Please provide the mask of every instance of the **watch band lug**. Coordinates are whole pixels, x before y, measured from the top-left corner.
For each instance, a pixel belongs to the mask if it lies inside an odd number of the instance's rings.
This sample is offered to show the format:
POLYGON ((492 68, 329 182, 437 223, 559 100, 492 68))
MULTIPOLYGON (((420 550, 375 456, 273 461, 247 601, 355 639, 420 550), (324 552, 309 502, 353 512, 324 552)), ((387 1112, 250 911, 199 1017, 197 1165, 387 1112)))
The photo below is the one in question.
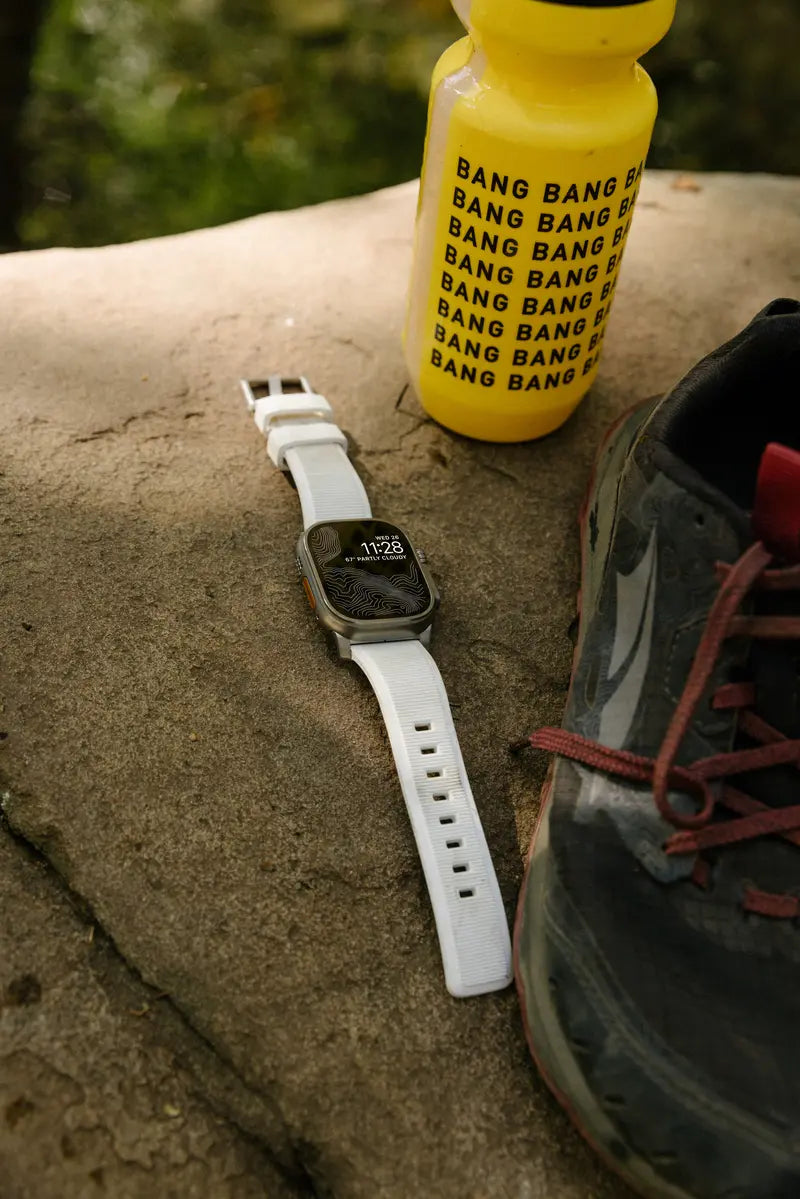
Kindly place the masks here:
MULTIPOLYGON (((339 656, 342 660, 351 660, 352 656, 352 642, 346 637, 334 631, 332 633, 337 652, 339 656)), ((430 647, 432 629, 432 625, 430 625, 421 632, 417 638, 409 638, 410 640, 417 639, 427 648, 430 647)))
POLYGON ((333 636, 336 647, 339 657, 343 660, 351 660, 352 656, 351 649, 351 642, 344 636, 334 631, 333 636))

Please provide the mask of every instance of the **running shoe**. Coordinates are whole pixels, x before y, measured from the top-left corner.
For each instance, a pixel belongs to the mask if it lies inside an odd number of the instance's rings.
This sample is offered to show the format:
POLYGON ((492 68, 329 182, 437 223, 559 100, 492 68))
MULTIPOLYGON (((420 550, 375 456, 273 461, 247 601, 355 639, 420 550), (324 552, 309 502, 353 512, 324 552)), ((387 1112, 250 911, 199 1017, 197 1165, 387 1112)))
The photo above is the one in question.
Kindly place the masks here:
POLYGON ((530 744, 553 755, 519 902, 515 935, 516 977, 530 1049, 546 1081, 589 1141, 638 1193, 651 1199, 797 1199, 800 1194, 800 310, 798 301, 776 299, 739 334, 702 361, 665 397, 629 413, 612 429, 601 449, 581 519, 582 575, 578 637, 563 727, 534 732, 530 744))

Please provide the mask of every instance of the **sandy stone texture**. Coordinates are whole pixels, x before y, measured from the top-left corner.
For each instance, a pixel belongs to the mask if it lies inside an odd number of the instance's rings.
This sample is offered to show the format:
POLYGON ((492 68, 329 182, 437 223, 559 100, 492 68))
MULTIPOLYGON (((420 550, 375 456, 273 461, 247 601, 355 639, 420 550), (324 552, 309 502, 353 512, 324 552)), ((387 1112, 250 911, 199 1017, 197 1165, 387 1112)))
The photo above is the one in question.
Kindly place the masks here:
MULTIPOLYGON (((644 182, 598 383, 569 425, 541 443, 503 446, 467 442, 426 420, 407 385, 399 343, 416 195, 413 183, 370 196, 157 241, 85 251, 59 250, 0 258, 2 421, 0 504, 3 810, 11 829, 38 849, 127 961, 177 1014, 161 1035, 207 1046, 201 1086, 232 1123, 246 1128, 293 1184, 336 1199, 620 1199, 628 1193, 582 1145, 528 1061, 514 993, 456 1002, 444 990, 430 910, 375 698, 355 667, 336 664, 310 617, 292 565, 300 513, 295 493, 270 464, 235 387, 238 376, 304 372, 334 405, 377 513, 406 526, 425 551, 444 596, 433 648, 449 690, 466 762, 511 916, 546 763, 533 755, 512 758, 506 746, 538 724, 559 721, 568 681, 578 562, 575 514, 601 432, 621 409, 672 384, 697 358, 734 332, 768 299, 800 291, 800 180, 700 175, 693 190, 655 173, 644 182)), ((180 1143, 156 1105, 168 1073, 149 1073, 138 1138, 171 1163, 180 1143)), ((18 1083, 6 1102, 36 1082, 24 1028, 11 1025, 18 1083)), ((31 1179, 31 1144, 11 1144, 4 1129, 3 1151, 9 1170, 31 1179)), ((53 1037, 71 1035, 64 1010, 40 1008, 53 1037)), ((197 1145, 227 1136, 202 1109, 197 1145)), ((119 1016, 102 1033, 124 1055, 127 1023, 119 1016)), ((18 949, 14 925, 5 928, 0 960, 18 949)), ((62 936, 45 922, 32 940, 62 936)), ((76 1101, 63 1083, 64 1120, 76 1101)), ((42 1177, 57 1167, 42 1153, 42 1177)), ((75 956, 77 975, 93 968, 75 956)))
POLYGON ((224 1088, 232 1085, 224 1066, 182 1021, 167 998, 154 993, 124 963, 76 896, 71 896, 46 864, 0 829, 0 1194, 3 1199, 84 1199, 88 1196, 122 1199, 282 1199, 311 1194, 302 1177, 279 1168, 258 1138, 222 1117, 208 1103, 203 1082, 209 1068, 224 1088))

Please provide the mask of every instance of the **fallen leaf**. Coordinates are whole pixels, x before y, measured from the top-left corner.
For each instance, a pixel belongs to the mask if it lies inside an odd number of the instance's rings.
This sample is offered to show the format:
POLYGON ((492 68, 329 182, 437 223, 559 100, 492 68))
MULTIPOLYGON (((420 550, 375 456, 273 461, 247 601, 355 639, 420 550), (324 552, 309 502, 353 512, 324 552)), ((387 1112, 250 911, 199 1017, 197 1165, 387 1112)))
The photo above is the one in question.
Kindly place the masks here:
POLYGON ((691 175, 683 174, 676 177, 671 186, 671 190, 690 192, 699 192, 703 190, 701 186, 691 175))

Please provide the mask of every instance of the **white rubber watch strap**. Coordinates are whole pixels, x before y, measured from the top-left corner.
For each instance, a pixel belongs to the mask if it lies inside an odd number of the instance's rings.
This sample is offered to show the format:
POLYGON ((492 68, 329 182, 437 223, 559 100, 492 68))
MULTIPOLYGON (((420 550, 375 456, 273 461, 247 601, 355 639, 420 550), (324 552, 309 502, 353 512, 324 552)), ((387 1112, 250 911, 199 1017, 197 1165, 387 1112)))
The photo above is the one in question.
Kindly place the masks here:
MULTIPOLYGON (((443 682, 435 663, 419 640, 350 645, 352 657, 366 674, 378 698, 385 721, 432 904, 448 991, 458 998, 502 989, 512 981, 511 948, 507 921, 492 862, 467 777, 443 682)), ((288 379, 275 375, 262 382, 240 381, 259 430, 267 436, 269 458, 281 469, 290 471, 299 492, 305 529, 319 521, 369 518, 372 511, 362 483, 347 456, 347 438, 333 422, 328 400, 313 391, 306 378, 288 379)))
POLYGON ((456 997, 466 997, 505 988, 512 980, 511 946, 507 921, 493 865, 468 780, 442 679, 434 660, 418 640, 351 645, 352 658, 369 678, 380 704, 432 904, 448 991, 456 997))
POLYGON ((329 443, 297 446, 286 450, 284 456, 285 463, 296 485, 301 504, 304 529, 308 528, 318 521, 367 518, 371 516, 370 504, 361 480, 340 444, 329 443))
POLYGON ((347 457, 347 438, 334 422, 332 409, 326 398, 313 391, 306 377, 287 378, 274 374, 261 382, 240 380, 244 396, 258 428, 267 438, 268 455, 275 466, 292 474, 301 503, 304 529, 319 521, 370 518, 370 504, 360 478, 347 457))

